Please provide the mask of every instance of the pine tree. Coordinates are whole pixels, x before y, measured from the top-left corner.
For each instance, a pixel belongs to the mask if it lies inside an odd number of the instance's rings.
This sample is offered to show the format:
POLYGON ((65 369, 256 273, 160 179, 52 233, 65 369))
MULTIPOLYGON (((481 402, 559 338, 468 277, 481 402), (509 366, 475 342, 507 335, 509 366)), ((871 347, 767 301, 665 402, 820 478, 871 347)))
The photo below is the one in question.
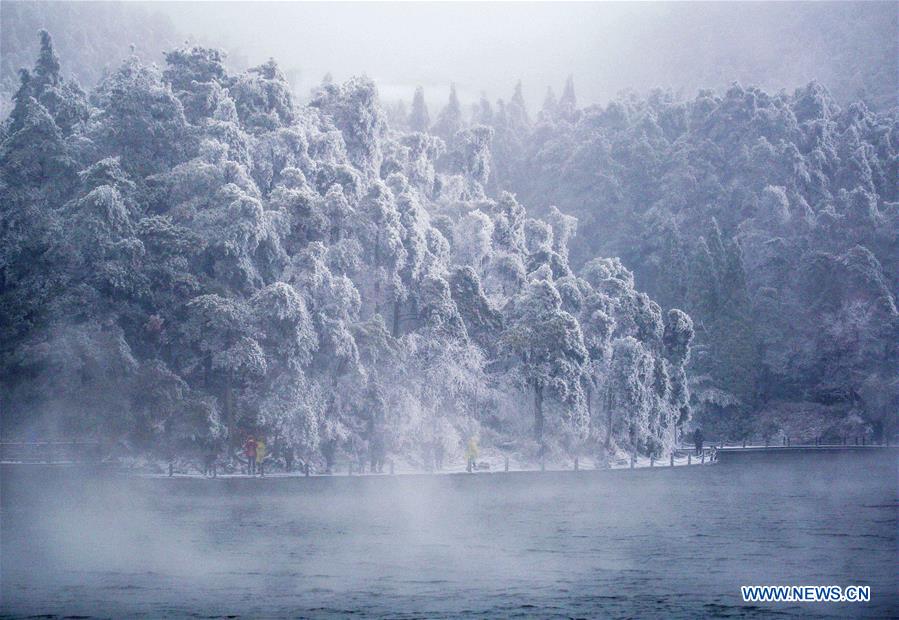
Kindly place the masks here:
POLYGON ((550 119, 554 118, 558 110, 559 103, 551 86, 548 86, 541 111, 541 116, 544 118, 550 119))
POLYGON ((558 109, 562 116, 567 119, 572 120, 573 116, 577 109, 577 102, 573 80, 573 76, 569 75, 566 81, 564 89, 558 103, 558 109))
POLYGON ((424 98, 424 91, 421 86, 417 86, 413 97, 412 106, 409 118, 409 125, 411 130, 426 133, 429 131, 431 123, 427 105, 424 98))
POLYGON ((457 94, 456 85, 452 83, 450 89, 449 99, 447 104, 441 111, 433 127, 433 132, 442 138, 448 143, 452 144, 458 131, 463 128, 463 121, 461 107, 457 94))
POLYGON ((40 39, 40 52, 33 72, 35 92, 39 93, 48 88, 56 87, 60 85, 60 61, 53 47, 52 37, 47 31, 42 29, 39 33, 40 39))

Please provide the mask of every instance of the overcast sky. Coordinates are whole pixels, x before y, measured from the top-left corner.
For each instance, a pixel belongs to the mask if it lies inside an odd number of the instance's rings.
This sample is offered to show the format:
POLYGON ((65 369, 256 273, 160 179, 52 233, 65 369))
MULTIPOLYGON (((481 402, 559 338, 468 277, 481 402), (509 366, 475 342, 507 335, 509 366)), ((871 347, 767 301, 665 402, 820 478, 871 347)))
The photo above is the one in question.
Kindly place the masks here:
MULTIPOLYGON (((475 100, 483 90, 493 100, 510 96, 516 80, 521 79, 529 107, 536 108, 542 101, 548 85, 560 92, 567 74, 573 74, 581 103, 604 102, 626 88, 642 92, 658 85, 692 93, 698 86, 721 87, 734 78, 776 89, 827 76, 829 59, 811 46, 802 58, 783 58, 783 48, 791 38, 827 36, 826 29, 817 27, 818 17, 834 11, 835 4, 739 3, 289 3, 209 2, 205 3, 155 3, 151 8, 169 14, 179 31, 234 50, 236 59, 255 65, 273 55, 299 85, 298 91, 305 94, 328 71, 339 81, 363 72, 377 81, 383 99, 410 98, 415 85, 423 85, 431 108, 444 104, 450 81, 456 83, 462 100, 475 100)), ((888 28, 871 36, 895 35, 896 5, 885 3, 878 10, 885 15, 888 28)), ((894 41, 872 41, 873 45, 895 49, 894 41)))

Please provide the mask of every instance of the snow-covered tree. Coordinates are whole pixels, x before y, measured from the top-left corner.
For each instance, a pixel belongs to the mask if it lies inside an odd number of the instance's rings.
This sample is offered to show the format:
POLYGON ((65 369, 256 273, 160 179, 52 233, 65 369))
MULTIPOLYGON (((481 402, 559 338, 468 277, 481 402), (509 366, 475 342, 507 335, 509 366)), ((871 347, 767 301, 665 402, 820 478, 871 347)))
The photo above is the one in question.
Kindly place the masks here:
MULTIPOLYGON (((620 259, 596 259, 579 269, 575 217, 552 207, 544 218, 510 192, 495 192, 514 170, 505 155, 523 163, 530 124, 519 85, 509 104, 478 104, 475 124, 466 124, 455 90, 431 132, 422 90, 416 91, 409 127, 390 127, 371 79, 325 80, 306 105, 299 105, 275 60, 232 75, 221 51, 191 45, 168 52, 163 72, 132 55, 104 77, 88 97, 64 78, 49 35, 43 35, 35 71, 22 73, 13 111, 0 132, 0 307, 6 320, 0 328, 0 393, 4 433, 20 434, 34 415, 50 432, 75 437, 109 435, 137 449, 168 457, 227 446, 231 455, 245 432, 267 437, 275 458, 330 469, 344 459, 378 470, 394 456, 437 468, 461 454, 470 437, 535 455, 597 447, 612 402, 615 424, 634 428, 634 437, 610 428, 617 445, 656 451, 690 411, 687 368, 693 331, 689 316, 679 311, 668 312, 635 288, 634 276, 620 259), (635 391, 626 374, 637 373, 646 393, 635 391)), ((890 313, 877 284, 887 271, 858 251, 833 261, 815 260, 816 268, 865 272, 861 289, 873 295, 855 329, 870 340, 872 325, 890 313)), ((712 291, 698 291, 696 305, 721 302, 725 275, 743 270, 735 247, 724 241, 709 246, 712 291)), ((846 192, 834 204, 834 217, 854 221, 860 242, 875 244, 867 229, 890 213, 876 204, 866 212, 864 195, 846 192)), ((779 204, 789 211, 795 197, 758 187, 756 240, 797 218, 762 216, 779 204)), ((875 396, 886 379, 864 382, 863 401, 885 413, 890 403, 875 396)), ((883 171, 866 174, 860 158, 856 175, 870 193, 883 171)), ((849 293, 835 317, 854 316, 849 293)), ((863 362, 844 352, 844 364, 858 368, 863 362)))
POLYGON ((430 128, 431 124, 429 112, 424 97, 424 89, 419 85, 415 90, 409 117, 409 126, 412 131, 417 132, 426 133, 430 128))
POLYGON ((435 134, 443 139, 448 143, 452 144, 456 135, 463 127, 463 118, 461 106, 457 94, 455 84, 451 84, 448 103, 441 111, 434 124, 432 130, 435 134))
POLYGON ((546 424, 544 405, 547 396, 557 399, 567 406, 566 422, 578 427, 582 424, 579 409, 585 404, 581 381, 588 357, 580 327, 573 316, 561 309, 561 298, 552 284, 545 280, 537 280, 529 285, 517 300, 512 322, 503 336, 505 349, 517 374, 517 379, 532 394, 534 418, 533 433, 542 451, 545 441, 546 424))

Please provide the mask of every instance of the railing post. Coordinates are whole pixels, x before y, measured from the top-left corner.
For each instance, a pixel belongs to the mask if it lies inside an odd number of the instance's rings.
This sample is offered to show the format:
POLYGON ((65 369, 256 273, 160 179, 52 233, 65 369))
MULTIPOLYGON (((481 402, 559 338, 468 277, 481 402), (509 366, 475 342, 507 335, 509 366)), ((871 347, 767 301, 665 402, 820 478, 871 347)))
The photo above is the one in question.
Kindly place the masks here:
POLYGON ((674 467, 674 452, 672 451, 670 455, 670 466, 673 467, 674 467))
POLYGON ((654 467, 654 456, 652 453, 650 456, 650 466, 651 468, 654 467))
POLYGON ((703 451, 701 455, 701 464, 704 464, 705 462, 705 452, 703 451))
POLYGON ((173 477, 173 463, 170 461, 168 465, 168 475, 169 477, 173 477))
POLYGON ((308 462, 305 463, 304 471, 305 477, 309 477, 310 475, 310 466, 308 462))
POLYGON ((692 454, 689 454, 688 452, 688 458, 687 465, 691 465, 692 463, 692 454))
POLYGON ((574 460, 574 471, 578 471, 579 469, 579 462, 578 457, 575 457, 574 460))
POLYGON ((765 441, 765 448, 768 448, 769 446, 770 441, 769 438, 766 438, 765 441))
POLYGON ((791 442, 789 435, 786 439, 786 443, 787 447, 790 447, 791 443, 791 442))
POLYGON ((507 472, 509 471, 509 460, 508 456, 505 456, 504 459, 504 471, 507 472))
POLYGON ((390 475, 393 475, 394 473, 394 462, 392 459, 390 460, 389 469, 390 475))
POLYGON ((742 444, 742 446, 745 450, 747 443, 745 438, 744 438, 742 444))
POLYGON ((864 436, 862 436, 862 446, 865 446, 866 444, 866 437, 864 436))

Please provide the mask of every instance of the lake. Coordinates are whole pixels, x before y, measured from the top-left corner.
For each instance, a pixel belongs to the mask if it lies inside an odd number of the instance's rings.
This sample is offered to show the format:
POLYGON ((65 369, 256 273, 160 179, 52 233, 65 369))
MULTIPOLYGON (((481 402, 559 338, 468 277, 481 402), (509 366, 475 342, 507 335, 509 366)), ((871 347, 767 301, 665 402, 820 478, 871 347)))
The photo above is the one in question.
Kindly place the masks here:
POLYGON ((624 617, 683 618, 714 617, 889 617, 899 610, 897 575, 897 452, 872 451, 687 467, 605 471, 448 475, 239 479, 151 479, 75 468, 7 465, 2 468, 2 614, 15 617, 37 614, 164 617, 184 616, 426 618, 485 617, 624 617), (740 585, 788 585, 870 585, 870 603, 743 604, 740 585))

